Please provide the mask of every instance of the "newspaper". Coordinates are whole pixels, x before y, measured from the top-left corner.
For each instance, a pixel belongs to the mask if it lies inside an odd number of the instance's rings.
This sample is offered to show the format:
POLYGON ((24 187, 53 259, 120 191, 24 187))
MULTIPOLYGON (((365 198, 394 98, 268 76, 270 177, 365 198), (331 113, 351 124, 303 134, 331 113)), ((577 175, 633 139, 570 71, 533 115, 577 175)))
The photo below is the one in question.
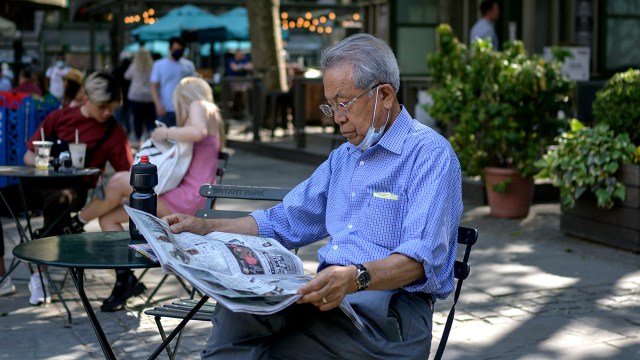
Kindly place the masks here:
MULTIPOLYGON (((182 277, 203 293, 211 297, 232 311, 264 315, 273 314, 296 302, 301 296, 297 294, 297 290, 312 278, 304 275, 303 263, 299 257, 286 249, 274 239, 252 236, 218 232, 201 235, 185 232, 177 234, 172 233, 167 223, 152 215, 124 205, 125 209, 152 249, 164 271, 182 277)), ((340 307, 359 329, 365 326, 345 299, 340 307)))

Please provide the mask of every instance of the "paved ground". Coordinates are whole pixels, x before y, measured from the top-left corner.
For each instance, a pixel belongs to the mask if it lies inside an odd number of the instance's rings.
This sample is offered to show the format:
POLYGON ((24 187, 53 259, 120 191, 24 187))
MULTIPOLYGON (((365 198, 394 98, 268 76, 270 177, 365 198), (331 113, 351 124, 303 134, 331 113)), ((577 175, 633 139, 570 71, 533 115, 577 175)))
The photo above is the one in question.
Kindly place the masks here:
MULTIPOLYGON (((478 228, 481 237, 471 256, 472 272, 466 283, 457 309, 456 318, 444 359, 640 359, 640 255, 608 248, 564 235, 559 232, 559 208, 557 204, 535 205, 527 218, 520 220, 501 220, 488 217, 488 207, 466 202, 462 225, 478 228)), ((28 304, 28 268, 22 264, 12 276, 19 292, 12 296, 0 298, 0 359, 100 359, 102 353, 72 285, 68 280, 62 293, 73 313, 73 326, 64 328, 64 311, 56 297, 51 305, 34 308, 28 304)), ((134 359, 143 358, 155 348, 160 339, 152 318, 137 313, 146 298, 141 297, 130 300, 128 310, 115 313, 97 313, 119 358, 134 359)), ((230 184, 271 184, 275 186, 292 186, 312 173, 315 166, 273 159, 237 150, 230 161, 224 182, 230 184)), ((185 331, 178 359, 196 359, 208 336, 209 322, 191 322, 185 331)), ((86 271, 88 295, 96 308, 109 292, 114 280, 112 271, 86 271)), ((436 304, 433 349, 436 349, 450 303, 450 299, 436 304)), ((186 295, 175 281, 170 281, 156 298, 159 302, 186 295)), ((313 273, 315 266, 315 247, 300 250, 306 269, 313 273)), ((17 237, 9 219, 2 217, 7 245, 10 250, 17 237)), ((152 288, 162 275, 156 269, 145 278, 144 283, 152 288)), ((239 208, 241 203, 220 201, 221 208, 239 208)), ((62 279, 64 271, 54 269, 54 277, 62 279)), ((7 264, 12 260, 10 252, 4 257, 7 264)), ((88 229, 99 230, 93 222, 88 229)), ((168 328, 176 322, 166 321, 168 328)))

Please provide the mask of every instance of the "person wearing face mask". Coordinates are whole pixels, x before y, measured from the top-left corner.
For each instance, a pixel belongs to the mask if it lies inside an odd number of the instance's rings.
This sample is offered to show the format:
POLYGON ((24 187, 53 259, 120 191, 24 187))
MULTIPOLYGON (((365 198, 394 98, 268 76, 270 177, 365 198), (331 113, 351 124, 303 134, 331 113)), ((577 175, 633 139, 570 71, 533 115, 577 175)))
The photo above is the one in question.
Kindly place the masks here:
POLYGON ((58 54, 54 60, 53 65, 48 68, 45 74, 46 78, 46 85, 49 92, 60 101, 63 101, 64 93, 64 78, 71 69, 70 67, 66 65, 63 54, 58 54))
POLYGON ((158 119, 164 123, 169 127, 176 125, 176 117, 172 102, 172 95, 174 90, 178 84, 184 77, 195 75, 195 66, 190 60, 183 58, 185 47, 185 42, 180 38, 171 38, 169 42, 170 44, 170 53, 168 57, 155 61, 152 68, 150 78, 151 92, 158 119))
POLYGON ((214 324, 209 342, 201 355, 203 359, 249 359, 266 358, 295 359, 311 353, 314 358, 427 359, 430 351, 433 307, 435 299, 444 299, 452 292, 454 285, 453 269, 457 244, 457 230, 462 211, 460 165, 450 143, 435 131, 412 118, 396 97, 400 85, 398 64, 391 48, 382 40, 368 34, 356 34, 324 50, 320 62, 324 72, 324 93, 327 101, 319 107, 325 114, 333 118, 347 142, 332 152, 327 160, 306 180, 294 188, 281 203, 267 210, 260 210, 240 219, 201 219, 177 213, 164 217, 174 232, 188 231, 199 234, 220 231, 274 238, 287 248, 297 248, 328 238, 328 242, 318 250, 319 265, 317 275, 298 291, 300 298, 297 303, 273 315, 256 315, 230 311, 218 303, 212 319, 214 324), (344 299, 350 304, 365 325, 361 331, 338 307, 344 299))

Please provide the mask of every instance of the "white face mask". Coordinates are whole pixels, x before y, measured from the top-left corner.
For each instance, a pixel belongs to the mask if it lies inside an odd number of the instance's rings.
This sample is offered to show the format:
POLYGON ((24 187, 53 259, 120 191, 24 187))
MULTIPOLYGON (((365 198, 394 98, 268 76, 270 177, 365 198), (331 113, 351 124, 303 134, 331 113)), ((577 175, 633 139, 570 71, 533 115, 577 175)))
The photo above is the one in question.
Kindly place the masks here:
POLYGON ((389 120, 390 114, 390 109, 389 109, 386 121, 384 125, 380 129, 378 132, 375 131, 374 124, 377 107, 379 87, 379 85, 376 89, 376 99, 374 105, 374 109, 371 126, 369 128, 365 137, 357 147, 363 151, 365 151, 369 148, 377 143, 383 135, 384 131, 389 120))

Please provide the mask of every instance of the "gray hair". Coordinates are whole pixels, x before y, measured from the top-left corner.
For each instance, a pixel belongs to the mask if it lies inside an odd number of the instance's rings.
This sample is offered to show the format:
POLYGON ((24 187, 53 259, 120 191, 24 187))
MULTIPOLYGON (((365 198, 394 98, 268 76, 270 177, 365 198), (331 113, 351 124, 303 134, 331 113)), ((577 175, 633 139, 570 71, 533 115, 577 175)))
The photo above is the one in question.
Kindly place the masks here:
POLYGON ((368 89, 379 84, 389 84, 398 92, 400 85, 399 67, 395 56, 390 46, 384 41, 372 35, 365 33, 358 33, 347 38, 334 45, 327 48, 321 53, 320 65, 323 70, 327 70, 345 64, 349 64, 353 66, 353 82, 356 87, 363 89, 368 89))
POLYGON ((84 87, 85 93, 91 102, 95 104, 103 104, 121 101, 121 91, 114 77, 109 73, 102 71, 98 71, 89 75, 84 82, 84 87))

